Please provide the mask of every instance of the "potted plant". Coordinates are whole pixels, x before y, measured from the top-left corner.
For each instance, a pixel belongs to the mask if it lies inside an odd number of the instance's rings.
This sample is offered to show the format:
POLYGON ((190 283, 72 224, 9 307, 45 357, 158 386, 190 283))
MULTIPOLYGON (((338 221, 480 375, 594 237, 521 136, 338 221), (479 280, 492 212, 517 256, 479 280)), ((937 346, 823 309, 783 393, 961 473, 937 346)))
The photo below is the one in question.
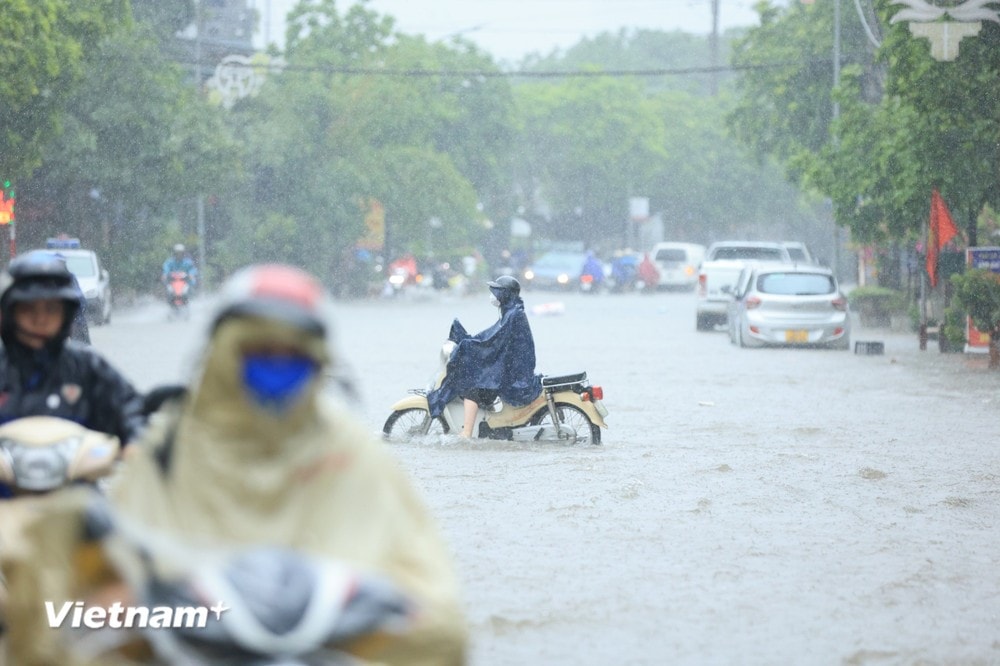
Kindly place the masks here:
POLYGON ((953 275, 951 281, 955 288, 955 300, 968 314, 976 328, 989 336, 989 368, 1000 369, 1000 275, 984 269, 970 269, 963 274, 953 275))
POLYGON ((876 286, 862 286, 854 289, 848 294, 848 300, 852 310, 858 313, 862 326, 872 328, 887 327, 891 325, 892 315, 906 314, 906 298, 903 293, 892 289, 876 286))
POLYGON ((966 315, 964 309, 956 304, 945 309, 944 317, 939 334, 939 347, 941 352, 961 352, 967 341, 965 327, 966 315))

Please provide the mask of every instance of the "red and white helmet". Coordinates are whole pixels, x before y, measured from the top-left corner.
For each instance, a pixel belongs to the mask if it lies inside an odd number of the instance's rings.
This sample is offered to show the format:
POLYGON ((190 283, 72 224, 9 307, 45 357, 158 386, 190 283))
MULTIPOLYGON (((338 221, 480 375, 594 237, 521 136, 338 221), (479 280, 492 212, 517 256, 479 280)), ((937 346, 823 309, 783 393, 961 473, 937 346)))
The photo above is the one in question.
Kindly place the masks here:
POLYGON ((321 284, 314 276, 294 266, 279 264, 261 264, 242 269, 229 278, 220 292, 222 302, 219 311, 212 324, 213 331, 225 320, 235 317, 256 317, 284 322, 310 334, 325 338, 327 333, 323 315, 326 294, 321 284))

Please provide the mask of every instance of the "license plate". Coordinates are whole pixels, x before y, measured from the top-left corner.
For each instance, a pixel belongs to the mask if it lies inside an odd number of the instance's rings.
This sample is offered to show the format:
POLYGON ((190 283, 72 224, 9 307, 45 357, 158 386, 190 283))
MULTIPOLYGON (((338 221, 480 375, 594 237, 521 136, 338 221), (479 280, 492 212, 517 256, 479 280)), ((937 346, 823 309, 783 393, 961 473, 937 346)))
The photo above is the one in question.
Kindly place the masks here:
POLYGON ((786 330, 785 337, 786 342, 793 343, 804 343, 808 342, 809 336, 807 330, 786 330))
POLYGON ((603 418, 608 415, 608 411, 601 401, 595 400, 593 403, 598 412, 601 416, 603 418))

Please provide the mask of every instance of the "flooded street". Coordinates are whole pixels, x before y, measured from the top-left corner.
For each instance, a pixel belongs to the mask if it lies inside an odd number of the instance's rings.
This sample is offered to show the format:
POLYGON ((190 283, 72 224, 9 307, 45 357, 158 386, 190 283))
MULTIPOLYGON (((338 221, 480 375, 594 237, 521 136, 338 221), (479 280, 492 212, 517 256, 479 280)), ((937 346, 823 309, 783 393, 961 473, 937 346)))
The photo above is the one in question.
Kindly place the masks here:
MULTIPOLYGON (((526 292, 526 309, 558 300, 566 306, 563 315, 529 316, 536 343, 539 373, 560 374, 586 370, 592 383, 603 387, 609 413, 603 445, 562 447, 496 442, 466 444, 452 437, 395 445, 392 450, 418 483, 445 533, 461 577, 473 642, 471 663, 481 666, 528 664, 988 664, 1000 662, 1000 457, 997 452, 1000 373, 986 371, 986 357, 918 351, 916 334, 855 330, 854 340, 883 340, 885 356, 805 349, 737 349, 722 332, 696 333, 693 294, 594 296, 526 292)), ((357 378, 361 415, 377 433, 394 403, 410 388, 423 388, 437 369, 438 351, 455 316, 473 333, 489 325, 497 316, 483 295, 336 303, 336 345, 357 378)), ((151 309, 120 314, 113 326, 95 331, 95 341, 141 388, 185 377, 205 323, 203 310, 189 323, 168 323, 151 309)))

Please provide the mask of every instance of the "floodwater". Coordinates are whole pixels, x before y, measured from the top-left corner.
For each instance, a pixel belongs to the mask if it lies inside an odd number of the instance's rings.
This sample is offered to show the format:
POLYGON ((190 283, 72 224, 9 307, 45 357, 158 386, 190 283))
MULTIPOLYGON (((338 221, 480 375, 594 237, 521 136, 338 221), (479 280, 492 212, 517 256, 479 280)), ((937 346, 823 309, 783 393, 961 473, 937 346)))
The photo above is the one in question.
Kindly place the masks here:
MULTIPOLYGON (((884 356, 806 349, 737 349, 722 332, 696 333, 693 294, 592 295, 527 292, 526 308, 560 302, 563 314, 531 316, 540 372, 559 374, 586 370, 592 382, 603 386, 609 413, 601 447, 465 441, 446 436, 391 446, 422 491, 453 552, 464 593, 475 665, 778 664, 1000 664, 1000 458, 997 447, 1000 409, 1000 372, 987 371, 985 356, 918 351, 916 334, 856 330, 853 339, 884 341, 884 356)), ((441 296, 336 303, 336 348, 356 380, 360 416, 378 433, 394 401, 426 383, 438 369, 438 351, 455 316, 472 332, 486 327, 497 317, 485 293, 463 297, 441 296)), ((95 342, 143 387, 184 377, 200 342, 200 321, 168 323, 145 312, 119 315, 111 327, 94 331, 95 342), (153 339, 165 347, 155 360, 145 353, 153 339)))

